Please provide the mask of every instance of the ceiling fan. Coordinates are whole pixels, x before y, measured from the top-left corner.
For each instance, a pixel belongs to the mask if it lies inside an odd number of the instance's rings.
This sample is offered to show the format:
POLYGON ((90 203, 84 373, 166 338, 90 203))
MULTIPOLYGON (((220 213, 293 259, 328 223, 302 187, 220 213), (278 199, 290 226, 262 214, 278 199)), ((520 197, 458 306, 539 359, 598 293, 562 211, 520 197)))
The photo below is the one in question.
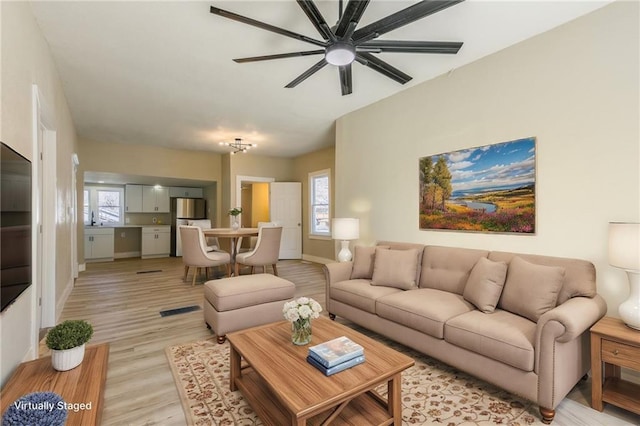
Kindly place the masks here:
POLYGON ((406 83, 413 78, 372 54, 386 52, 456 54, 462 46, 462 42, 374 40, 382 35, 459 3, 464 0, 424 0, 356 30, 356 28, 370 0, 349 0, 343 13, 342 0, 339 1, 339 19, 334 27, 329 26, 312 0, 296 0, 323 39, 319 40, 224 10, 211 6, 210 12, 217 15, 318 46, 321 49, 234 59, 236 63, 242 63, 295 57, 325 54, 322 59, 284 87, 293 88, 328 64, 338 66, 342 96, 352 93, 352 70, 351 65, 355 61, 380 73, 402 84, 406 83))

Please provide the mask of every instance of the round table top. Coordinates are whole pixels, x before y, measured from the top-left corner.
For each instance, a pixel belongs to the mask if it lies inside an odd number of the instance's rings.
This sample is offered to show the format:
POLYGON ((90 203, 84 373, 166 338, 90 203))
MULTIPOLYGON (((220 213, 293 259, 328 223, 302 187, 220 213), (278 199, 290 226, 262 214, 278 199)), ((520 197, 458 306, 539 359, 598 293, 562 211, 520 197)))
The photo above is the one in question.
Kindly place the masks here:
POLYGON ((235 237, 254 236, 258 236, 258 228, 240 228, 236 230, 229 228, 214 228, 210 229, 203 229, 203 233, 207 236, 224 237, 235 237))

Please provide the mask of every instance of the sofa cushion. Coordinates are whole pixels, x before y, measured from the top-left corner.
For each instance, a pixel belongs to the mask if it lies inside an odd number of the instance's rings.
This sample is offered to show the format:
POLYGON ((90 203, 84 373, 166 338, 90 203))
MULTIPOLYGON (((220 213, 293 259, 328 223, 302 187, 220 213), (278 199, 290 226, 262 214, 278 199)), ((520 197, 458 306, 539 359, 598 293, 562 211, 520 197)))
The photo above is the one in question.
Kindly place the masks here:
POLYGON ((371 284, 375 286, 385 286, 408 290, 417 288, 417 281, 418 259, 421 254, 419 250, 412 249, 406 250, 391 250, 378 247, 376 250, 373 274, 371 284))
POLYGON ((565 272, 564 268, 532 264, 519 257, 514 257, 509 264, 505 285, 499 303, 500 308, 525 317, 533 321, 537 322, 540 316, 556 306, 558 294, 562 286, 565 272))
POLYGON ((376 302, 376 311, 379 316, 425 333, 431 336, 442 339, 444 335, 444 325, 446 321, 458 315, 474 310, 474 306, 470 303, 465 301, 461 295, 434 289, 417 289, 409 291, 403 291, 378 298, 376 302))
POLYGON ((489 254, 490 259, 496 261, 505 261, 509 263, 513 257, 517 256, 529 262, 541 265, 561 267, 565 269, 564 283, 558 297, 557 303, 561 304, 570 298, 580 296, 592 298, 597 294, 596 287, 596 274, 594 264, 585 260, 556 257, 528 254, 521 254, 509 252, 502 252, 494 251, 489 254))
POLYGON ((402 292, 402 290, 392 287, 376 286, 372 286, 369 280, 359 279, 343 281, 332 284, 329 290, 331 299, 338 301, 365 311, 374 314, 376 313, 376 300, 381 297, 398 292, 402 292))
POLYGON ((470 273, 480 257, 487 257, 488 251, 472 249, 435 246, 425 246, 422 262, 422 268, 419 287, 424 288, 431 288, 438 289, 462 295, 470 273))
POLYGON ((500 298, 505 281, 507 272, 507 266, 506 262, 494 262, 482 256, 472 270, 464 290, 463 295, 464 299, 472 303, 484 313, 489 313, 493 312, 500 298))
POLYGON ((536 327, 536 323, 517 315, 498 309, 491 314, 486 314, 476 310, 457 316, 446 323, 444 335, 447 342, 512 366, 525 371, 533 371, 535 356, 534 346, 536 327))
POLYGON ((389 246, 362 246, 358 245, 354 247, 354 257, 352 270, 350 278, 353 279, 371 279, 373 275, 376 248, 380 248, 382 249, 389 248, 389 246))

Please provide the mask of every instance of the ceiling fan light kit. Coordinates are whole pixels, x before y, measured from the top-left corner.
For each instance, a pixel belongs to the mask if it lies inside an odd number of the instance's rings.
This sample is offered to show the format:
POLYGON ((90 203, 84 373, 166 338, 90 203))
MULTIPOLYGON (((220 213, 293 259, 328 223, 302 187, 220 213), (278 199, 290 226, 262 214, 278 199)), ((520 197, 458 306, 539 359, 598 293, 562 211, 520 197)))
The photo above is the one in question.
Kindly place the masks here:
POLYGON ((257 144, 251 143, 244 143, 241 138, 235 138, 233 142, 219 142, 219 145, 224 146, 230 147, 232 150, 230 154, 234 155, 239 152, 246 153, 249 149, 257 147, 257 144))
POLYGON ((354 60, 356 56, 356 52, 354 46, 348 43, 340 42, 336 42, 326 48, 325 56, 325 60, 330 64, 336 66, 343 66, 351 64, 354 60))
POLYGON ((335 26, 330 27, 312 0, 297 0, 297 3, 322 37, 322 41, 212 6, 211 13, 281 35, 318 46, 323 48, 320 49, 233 59, 238 63, 252 62, 324 54, 323 58, 284 87, 293 88, 328 64, 338 67, 342 96, 352 93, 352 63, 355 61, 402 84, 410 81, 412 77, 372 54, 385 52, 410 53, 456 54, 462 46, 463 42, 400 41, 402 40, 374 40, 384 34, 457 4, 464 0, 424 0, 358 29, 357 26, 370 0, 349 0, 343 13, 342 0, 339 1, 339 18, 335 26))

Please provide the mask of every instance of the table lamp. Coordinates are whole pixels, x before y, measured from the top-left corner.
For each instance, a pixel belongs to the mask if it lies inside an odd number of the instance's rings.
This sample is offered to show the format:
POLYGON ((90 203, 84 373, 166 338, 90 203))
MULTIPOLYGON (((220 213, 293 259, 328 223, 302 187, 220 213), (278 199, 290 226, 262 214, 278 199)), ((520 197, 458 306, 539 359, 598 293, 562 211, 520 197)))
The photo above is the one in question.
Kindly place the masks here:
POLYGON ((359 239, 359 219, 355 218, 334 218, 332 221, 332 238, 341 241, 341 249, 338 255, 338 260, 341 262, 346 262, 352 260, 352 254, 349 249, 349 241, 359 239))
POLYGON ((640 330, 640 223, 629 223, 613 222, 609 224, 609 261, 610 265, 625 270, 628 276, 630 289, 630 294, 628 299, 619 306, 619 314, 621 318, 629 327, 640 330))

